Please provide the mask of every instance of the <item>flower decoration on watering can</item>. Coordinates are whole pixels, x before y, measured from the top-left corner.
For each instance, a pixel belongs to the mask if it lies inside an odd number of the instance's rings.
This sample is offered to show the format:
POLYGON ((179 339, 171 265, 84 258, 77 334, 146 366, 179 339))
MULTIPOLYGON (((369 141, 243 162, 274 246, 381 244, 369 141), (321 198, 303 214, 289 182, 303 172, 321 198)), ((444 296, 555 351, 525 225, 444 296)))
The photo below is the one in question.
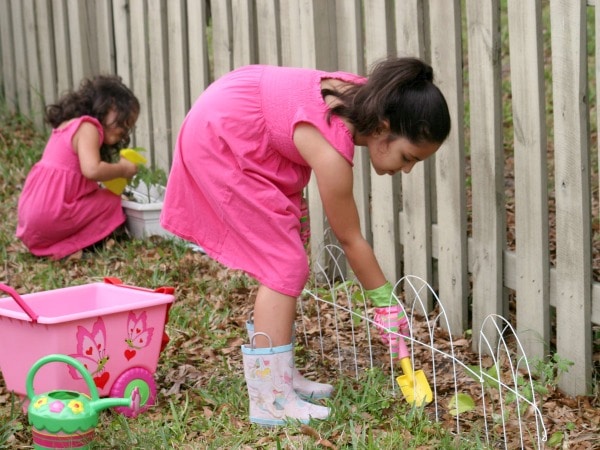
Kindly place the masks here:
POLYGON ((71 357, 60 354, 46 355, 36 362, 29 371, 26 382, 27 395, 30 401, 28 409, 28 417, 32 430, 34 449, 51 449, 62 448, 89 449, 89 445, 93 439, 99 416, 100 411, 111 407, 124 406, 132 408, 139 408, 140 402, 140 394, 137 388, 133 390, 131 398, 112 398, 100 399, 93 379, 82 363, 71 357), (60 362, 68 364, 78 370, 87 384, 90 395, 68 390, 57 390, 36 395, 34 394, 33 381, 38 370, 44 365, 53 362, 60 362))

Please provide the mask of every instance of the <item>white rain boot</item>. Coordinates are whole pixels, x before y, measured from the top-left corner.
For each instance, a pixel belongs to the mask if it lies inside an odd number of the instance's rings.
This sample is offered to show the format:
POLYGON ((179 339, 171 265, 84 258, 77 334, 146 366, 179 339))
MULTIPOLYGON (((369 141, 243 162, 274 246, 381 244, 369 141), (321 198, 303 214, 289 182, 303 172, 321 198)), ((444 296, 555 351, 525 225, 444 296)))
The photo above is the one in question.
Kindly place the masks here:
MULTIPOLYGON (((329 408, 304 401, 295 392, 292 385, 293 355, 292 344, 277 347, 255 348, 251 338, 250 345, 242 345, 244 370, 250 401, 249 413, 251 422, 267 426, 284 425, 287 419, 294 419, 306 424, 312 419, 324 419, 328 417, 330 412, 329 408)), ((270 337, 264 333, 258 332, 254 335, 263 335, 271 342, 270 337)))
MULTIPOLYGON (((329 398, 332 394, 334 390, 333 386, 329 384, 321 383, 309 380, 302 375, 294 365, 292 372, 293 384, 294 389, 298 395, 307 400, 329 398)), ((246 325, 248 336, 251 342, 254 332, 254 323, 251 317, 246 321, 246 325)), ((295 338, 293 331, 292 334, 292 350, 293 350, 295 338)))

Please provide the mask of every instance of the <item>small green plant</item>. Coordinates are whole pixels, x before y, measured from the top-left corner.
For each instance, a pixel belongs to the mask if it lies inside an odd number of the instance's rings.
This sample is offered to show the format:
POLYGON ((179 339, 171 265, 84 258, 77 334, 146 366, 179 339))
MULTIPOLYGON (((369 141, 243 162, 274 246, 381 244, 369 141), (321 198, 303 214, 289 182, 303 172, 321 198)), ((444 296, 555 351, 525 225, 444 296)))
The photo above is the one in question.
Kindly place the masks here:
POLYGON ((141 185, 145 186, 148 202, 152 197, 152 192, 153 188, 160 192, 166 186, 167 178, 166 172, 160 168, 150 168, 144 165, 140 165, 136 174, 132 179, 129 184, 133 189, 140 187, 141 185))
POLYGON ((539 378, 539 382, 554 388, 558 386, 558 382, 561 376, 569 371, 574 364, 573 362, 562 357, 555 353, 551 357, 546 360, 542 359, 535 360, 533 364, 533 371, 539 378))

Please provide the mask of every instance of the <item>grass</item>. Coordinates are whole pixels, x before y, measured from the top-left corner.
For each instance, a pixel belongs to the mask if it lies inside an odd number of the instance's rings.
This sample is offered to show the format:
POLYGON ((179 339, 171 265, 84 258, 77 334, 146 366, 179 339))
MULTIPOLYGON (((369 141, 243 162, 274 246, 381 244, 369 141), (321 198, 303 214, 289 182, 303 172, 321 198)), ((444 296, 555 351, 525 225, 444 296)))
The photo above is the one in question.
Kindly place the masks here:
MULTIPOLYGON (((233 449, 241 448, 264 449, 277 448, 300 449, 345 448, 350 449, 485 448, 477 434, 463 434, 460 442, 440 424, 431 420, 426 410, 409 406, 390 391, 389 374, 377 369, 364 371, 359 378, 338 376, 335 369, 316 363, 314 369, 322 381, 334 380, 336 395, 326 403, 332 406, 332 419, 304 426, 294 423, 272 429, 249 425, 248 407, 239 347, 245 334, 243 325, 251 310, 255 284, 241 273, 227 270, 178 241, 163 238, 112 240, 82 259, 50 260, 32 256, 14 236, 17 203, 20 189, 30 168, 40 158, 47 136, 34 130, 33 125, 23 118, 10 114, 5 108, 0 110, 0 214, 5 218, 0 225, 0 281, 11 286, 21 293, 31 293, 99 281, 108 276, 119 278, 128 284, 147 287, 172 286, 176 288, 176 298, 166 328, 171 341, 161 356, 155 375, 159 391, 157 405, 137 418, 128 419, 109 410, 101 413, 93 448, 128 449, 233 449)), ((0 448, 31 448, 31 432, 17 396, 7 392, 0 376, 0 448)))

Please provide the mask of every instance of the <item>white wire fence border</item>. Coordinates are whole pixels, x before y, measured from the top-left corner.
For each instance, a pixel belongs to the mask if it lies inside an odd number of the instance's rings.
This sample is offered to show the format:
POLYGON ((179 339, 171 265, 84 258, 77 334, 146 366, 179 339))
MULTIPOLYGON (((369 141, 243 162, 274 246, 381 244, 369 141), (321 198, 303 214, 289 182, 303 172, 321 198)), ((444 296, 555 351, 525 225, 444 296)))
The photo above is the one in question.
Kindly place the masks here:
MULTIPOLYGON (((451 362, 454 397, 459 398, 458 369, 462 368, 475 382, 479 382, 480 397, 475 401, 480 401, 482 405, 486 443, 491 445, 493 438, 490 428, 500 421, 505 448, 514 448, 514 442, 509 442, 510 438, 506 421, 508 396, 512 396, 513 407, 516 411, 521 448, 525 448, 525 436, 530 434, 531 423, 529 419, 533 414, 536 448, 541 449, 547 438, 547 432, 534 386, 529 363, 515 330, 504 317, 490 314, 482 324, 479 343, 479 373, 475 372, 457 357, 454 350, 454 340, 443 303, 429 284, 418 276, 408 275, 395 282, 393 299, 405 312, 409 327, 409 335, 404 337, 410 350, 411 364, 415 368, 415 347, 425 348, 430 356, 432 388, 434 399, 431 406, 434 410, 436 422, 441 420, 442 409, 438 401, 438 380, 436 356, 451 362), (503 362, 509 369, 508 382, 502 380, 499 372, 496 380, 488 375, 483 361, 491 357, 494 366, 499 367, 503 362), (440 326, 448 332, 449 351, 443 351, 435 346, 435 332, 440 326), (425 321, 429 343, 419 340, 414 333, 415 320, 425 321), (433 296, 439 312, 434 317, 429 314, 421 297, 427 293, 433 296), (492 381, 498 386, 498 398, 494 400, 491 394, 486 392, 486 383, 492 381), (499 334, 497 347, 491 344, 496 339, 488 339, 484 331, 492 329, 499 334), (408 305, 403 304, 396 294, 404 286, 405 298, 413 298, 408 305), (514 337, 516 348, 511 349, 505 337, 514 337), (530 400, 522 394, 526 388, 532 395, 530 400), (488 406, 498 403, 499 413, 488 406), (522 405, 529 413, 527 419, 522 412, 522 405)), ((359 326, 365 327, 369 356, 368 360, 369 368, 375 368, 371 327, 378 333, 379 327, 372 319, 371 309, 366 300, 361 285, 355 280, 346 280, 344 266, 340 262, 344 253, 337 245, 325 245, 314 263, 315 286, 325 286, 314 291, 309 287, 304 290, 299 306, 301 316, 305 315, 305 302, 311 298, 315 303, 317 316, 321 358, 325 357, 322 312, 323 305, 327 305, 333 310, 338 364, 340 372, 344 370, 339 326, 346 320, 351 334, 352 353, 354 357, 353 370, 356 378, 361 374, 357 357, 358 347, 356 332, 359 326), (358 306, 353 304, 352 295, 358 288, 363 296, 358 306), (325 299, 319 294, 325 290, 332 300, 325 299), (320 261, 328 261, 329 267, 322 266, 320 261), (341 318, 342 312, 347 313, 349 318, 341 318), (361 319, 358 326, 353 319, 361 319), (344 299, 346 303, 338 302, 338 298, 344 299)), ((390 383, 393 396, 399 389, 395 381, 398 375, 391 347, 389 353, 390 383)), ((461 434, 460 411, 455 418, 456 428, 453 433, 461 434)), ((423 356, 420 356, 419 366, 423 364, 423 356)), ((307 330, 303 328, 305 339, 307 330)), ((385 332, 395 332, 386 328, 385 332)))

